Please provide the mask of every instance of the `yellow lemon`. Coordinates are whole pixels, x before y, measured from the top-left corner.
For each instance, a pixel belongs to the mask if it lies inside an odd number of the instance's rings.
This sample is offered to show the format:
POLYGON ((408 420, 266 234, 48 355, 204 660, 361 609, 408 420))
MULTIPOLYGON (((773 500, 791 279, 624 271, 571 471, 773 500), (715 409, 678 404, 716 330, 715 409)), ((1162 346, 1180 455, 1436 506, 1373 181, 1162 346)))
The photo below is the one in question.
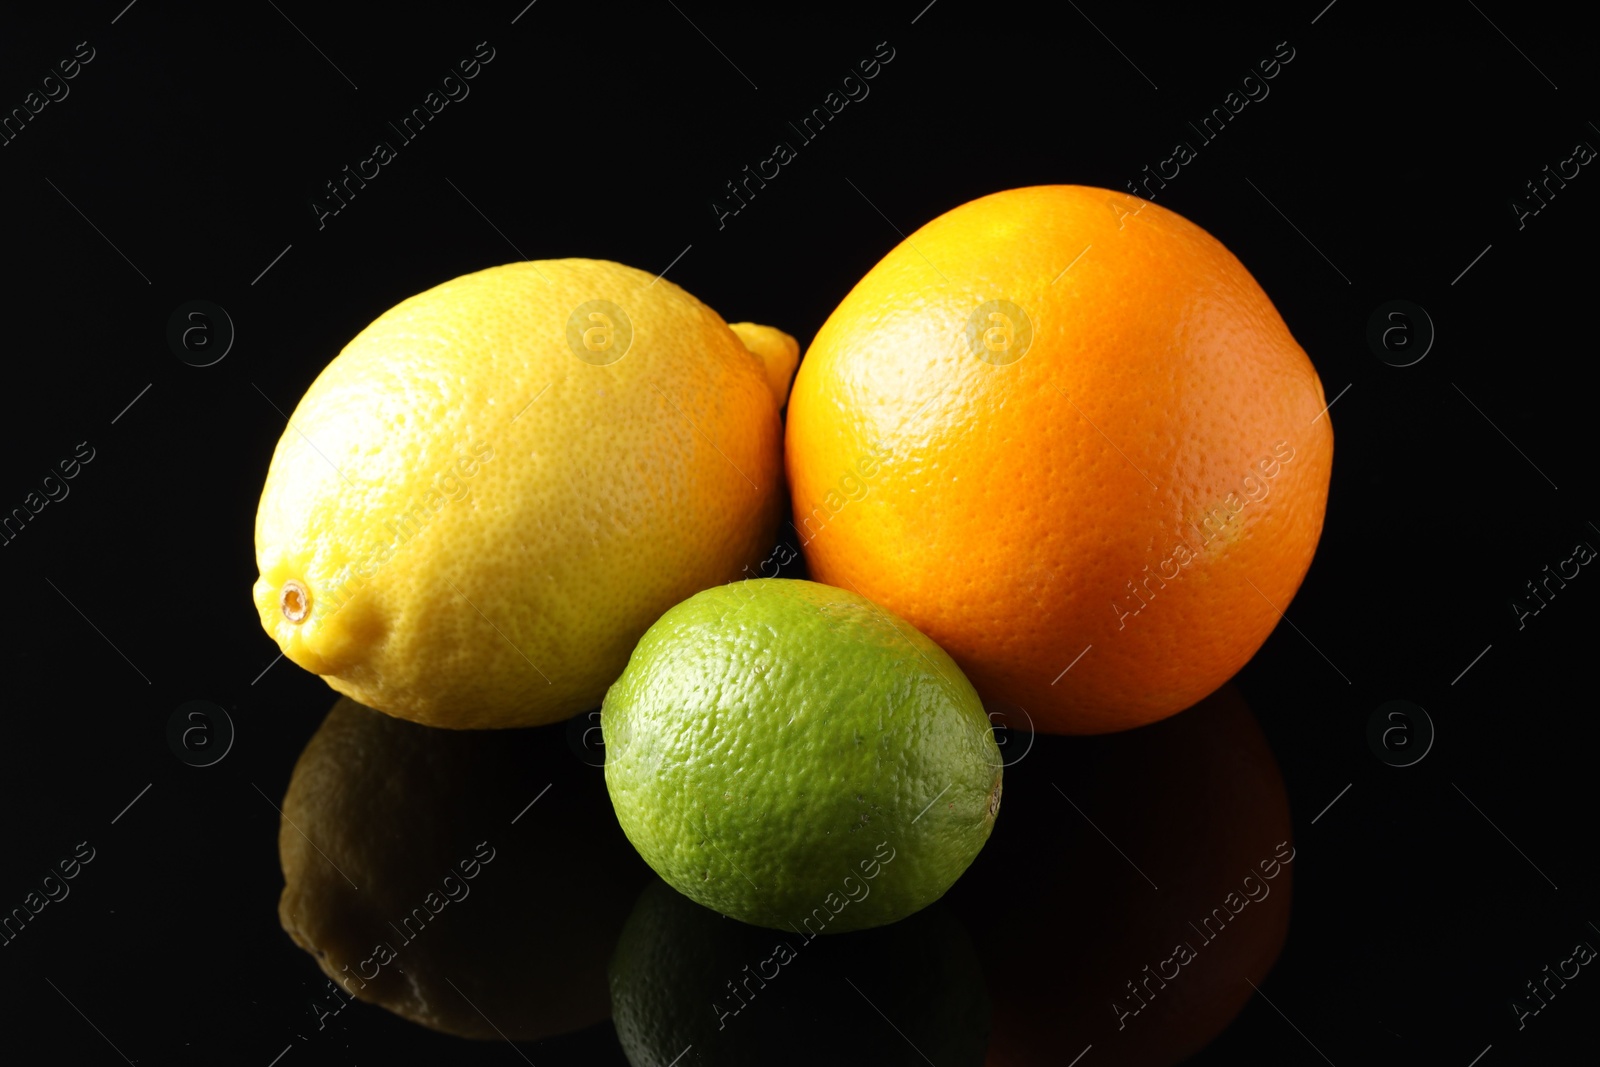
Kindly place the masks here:
POLYGON ((403 301, 370 324, 323 370, 296 407, 272 458, 257 513, 255 603, 264 626, 288 657, 351 698, 400 718, 453 729, 539 725, 598 705, 641 635, 665 610, 696 592, 738 577, 773 545, 783 494, 779 411, 799 346, 779 332, 742 323, 736 333, 712 309, 666 279, 612 262, 568 259, 514 263, 459 277, 403 301))
POLYGON ((766 367, 768 382, 779 408, 786 406, 790 384, 799 361, 799 346, 795 338, 772 327, 750 323, 732 323, 729 327, 747 348, 762 359, 766 367))

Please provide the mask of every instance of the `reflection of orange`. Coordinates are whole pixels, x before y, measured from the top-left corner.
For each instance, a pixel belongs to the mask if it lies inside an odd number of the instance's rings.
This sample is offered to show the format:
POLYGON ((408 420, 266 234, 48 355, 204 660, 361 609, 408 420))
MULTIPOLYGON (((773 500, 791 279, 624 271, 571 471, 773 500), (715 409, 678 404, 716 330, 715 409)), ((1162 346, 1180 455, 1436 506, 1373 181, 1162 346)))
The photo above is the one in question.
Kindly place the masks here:
POLYGON ((1006 770, 1006 809, 984 851, 944 900, 969 927, 986 971, 995 1011, 986 1067, 1023 1067, 1068 1063, 1091 1043, 1094 1061, 1128 1067, 1170 1067, 1193 1055, 1228 1027, 1272 969, 1288 937, 1296 866, 1290 809, 1279 768, 1259 726, 1234 685, 1227 685, 1190 711, 1150 728, 1093 739, 1038 737, 1032 750, 1006 770), (1180 968, 1169 964, 1181 944, 1194 954, 1180 968))
POLYGON ((813 578, 859 591, 914 624, 950 652, 984 696, 1025 706, 1041 730, 1101 734, 1157 720, 1194 703, 1232 676, 1266 639, 1305 575, 1321 531, 1331 464, 1332 433, 1320 379, 1264 292, 1234 255, 1199 227, 1152 203, 1099 189, 1055 185, 998 193, 959 207, 924 226, 877 264, 834 311, 804 357, 790 397, 786 452, 796 525, 813 578))

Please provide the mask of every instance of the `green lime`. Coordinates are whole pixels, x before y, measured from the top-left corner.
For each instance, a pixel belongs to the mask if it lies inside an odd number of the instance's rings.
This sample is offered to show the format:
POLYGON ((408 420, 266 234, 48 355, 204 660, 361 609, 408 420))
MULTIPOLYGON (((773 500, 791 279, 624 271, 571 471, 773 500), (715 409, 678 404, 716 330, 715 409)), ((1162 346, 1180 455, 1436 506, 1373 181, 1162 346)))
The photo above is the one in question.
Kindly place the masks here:
POLYGON ((802 580, 757 579, 704 590, 668 611, 645 633, 602 707, 607 785, 620 825, 646 862, 675 889, 708 908, 755 925, 812 935, 863 929, 896 921, 936 901, 973 861, 989 836, 1000 805, 1002 761, 977 693, 947 654, 915 628, 855 593, 802 580))

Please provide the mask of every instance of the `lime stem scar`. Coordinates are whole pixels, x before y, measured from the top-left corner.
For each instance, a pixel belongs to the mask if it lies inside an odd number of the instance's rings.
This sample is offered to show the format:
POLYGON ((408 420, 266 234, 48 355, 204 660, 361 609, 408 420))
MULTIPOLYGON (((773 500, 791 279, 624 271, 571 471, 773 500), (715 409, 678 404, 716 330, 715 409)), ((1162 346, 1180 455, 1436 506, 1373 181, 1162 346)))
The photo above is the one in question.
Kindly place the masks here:
POLYGON ((311 593, 305 585, 296 579, 290 579, 284 583, 280 596, 280 608, 285 618, 292 623, 300 623, 309 616, 311 609, 311 593))

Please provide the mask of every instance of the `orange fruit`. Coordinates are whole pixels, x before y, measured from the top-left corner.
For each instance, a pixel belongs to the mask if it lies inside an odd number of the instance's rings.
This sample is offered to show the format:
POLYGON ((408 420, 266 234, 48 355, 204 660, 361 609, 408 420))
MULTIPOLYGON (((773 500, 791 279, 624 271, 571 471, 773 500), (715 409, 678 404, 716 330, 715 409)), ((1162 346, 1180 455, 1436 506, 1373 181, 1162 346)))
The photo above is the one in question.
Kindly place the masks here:
POLYGON ((1332 459, 1332 429, 1320 380, 1263 289, 1218 240, 1172 211, 1128 195, 1084 186, 1043 186, 1001 192, 967 203, 931 221, 889 252, 849 293, 819 331, 800 365, 789 401, 785 456, 797 530, 812 578, 858 592, 911 623, 950 653, 986 700, 1016 703, 1045 732, 1095 734, 1140 726, 1194 705, 1242 667, 1270 634, 1309 568, 1323 523, 1332 459))

